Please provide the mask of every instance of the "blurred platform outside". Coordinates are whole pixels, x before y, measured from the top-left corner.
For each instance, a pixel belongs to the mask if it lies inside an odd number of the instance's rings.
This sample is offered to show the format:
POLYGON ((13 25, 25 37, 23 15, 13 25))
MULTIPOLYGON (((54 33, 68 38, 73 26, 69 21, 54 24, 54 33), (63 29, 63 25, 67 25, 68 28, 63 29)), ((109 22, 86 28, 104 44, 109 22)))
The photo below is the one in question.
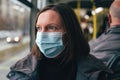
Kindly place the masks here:
POLYGON ((10 65, 11 67, 14 63, 15 65, 15 61, 16 62, 20 59, 27 55, 29 52, 29 48, 27 47, 25 47, 22 51, 16 54, 8 59, 7 59, 4 61, 0 63, 0 80, 8 80, 6 77, 6 76, 8 73, 10 69, 10 65))

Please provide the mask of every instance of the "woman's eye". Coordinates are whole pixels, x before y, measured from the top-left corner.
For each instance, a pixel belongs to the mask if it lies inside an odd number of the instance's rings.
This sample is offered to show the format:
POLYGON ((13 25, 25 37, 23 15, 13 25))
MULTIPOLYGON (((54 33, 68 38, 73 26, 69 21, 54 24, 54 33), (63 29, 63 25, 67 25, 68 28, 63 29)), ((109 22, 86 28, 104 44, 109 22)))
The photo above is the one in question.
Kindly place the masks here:
POLYGON ((37 31, 40 31, 42 29, 40 27, 36 27, 37 31))
POLYGON ((51 31, 53 31, 57 30, 57 27, 53 26, 48 26, 47 29, 51 31))

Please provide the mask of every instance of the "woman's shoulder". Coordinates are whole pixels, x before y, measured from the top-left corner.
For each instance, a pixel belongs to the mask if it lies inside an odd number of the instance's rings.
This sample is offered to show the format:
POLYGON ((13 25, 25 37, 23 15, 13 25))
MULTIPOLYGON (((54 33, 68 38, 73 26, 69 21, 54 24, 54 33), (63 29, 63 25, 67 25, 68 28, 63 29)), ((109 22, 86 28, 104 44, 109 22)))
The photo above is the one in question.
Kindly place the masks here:
POLYGON ((27 73, 32 73, 30 72, 34 71, 35 67, 37 61, 34 55, 30 53, 28 55, 24 57, 19 60, 13 65, 9 68, 11 69, 9 70, 14 71, 27 73))
POLYGON ((10 67, 10 71, 7 75, 7 77, 11 80, 12 79, 13 80, 15 77, 15 80, 17 80, 19 77, 21 80, 29 80, 29 77, 27 77, 31 75, 31 74, 35 69, 37 61, 35 57, 30 53, 31 54, 29 54, 15 63, 14 65, 10 67), (25 79, 23 79, 23 78, 24 78, 25 79))

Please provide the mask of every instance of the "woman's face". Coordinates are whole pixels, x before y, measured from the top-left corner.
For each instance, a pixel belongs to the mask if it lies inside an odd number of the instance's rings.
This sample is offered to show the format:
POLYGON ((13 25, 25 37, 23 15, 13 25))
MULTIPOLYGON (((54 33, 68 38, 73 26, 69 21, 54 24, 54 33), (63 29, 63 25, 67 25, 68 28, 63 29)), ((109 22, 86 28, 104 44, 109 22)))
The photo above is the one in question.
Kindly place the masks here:
POLYGON ((65 32, 64 27, 64 25, 63 25, 59 14, 53 10, 48 10, 46 11, 41 13, 38 17, 38 19, 36 23, 36 27, 39 32, 60 32, 64 33, 65 32))

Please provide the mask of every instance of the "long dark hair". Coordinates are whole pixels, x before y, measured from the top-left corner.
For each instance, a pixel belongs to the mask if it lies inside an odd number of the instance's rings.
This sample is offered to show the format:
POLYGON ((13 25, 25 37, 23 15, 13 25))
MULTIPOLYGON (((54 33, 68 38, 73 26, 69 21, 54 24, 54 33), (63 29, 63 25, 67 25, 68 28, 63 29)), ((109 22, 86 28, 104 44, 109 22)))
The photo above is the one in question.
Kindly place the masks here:
MULTIPOLYGON (((62 20, 63 25, 64 24, 66 32, 66 36, 65 34, 64 39, 63 41, 66 45, 65 49, 63 53, 64 53, 63 60, 65 61, 76 60, 88 55, 90 50, 87 40, 85 39, 81 28, 77 18, 74 12, 71 7, 64 3, 60 3, 53 5, 49 5, 44 8, 39 12, 37 17, 38 18, 39 15, 43 12, 49 10, 53 10, 57 12, 60 16, 62 20)), ((37 56, 39 55, 40 58, 42 58, 42 55, 39 50, 36 44, 35 44, 33 48, 32 53, 37 56)), ((37 31, 35 28, 35 36, 37 31)), ((36 18, 36 22, 37 20, 36 18)))

